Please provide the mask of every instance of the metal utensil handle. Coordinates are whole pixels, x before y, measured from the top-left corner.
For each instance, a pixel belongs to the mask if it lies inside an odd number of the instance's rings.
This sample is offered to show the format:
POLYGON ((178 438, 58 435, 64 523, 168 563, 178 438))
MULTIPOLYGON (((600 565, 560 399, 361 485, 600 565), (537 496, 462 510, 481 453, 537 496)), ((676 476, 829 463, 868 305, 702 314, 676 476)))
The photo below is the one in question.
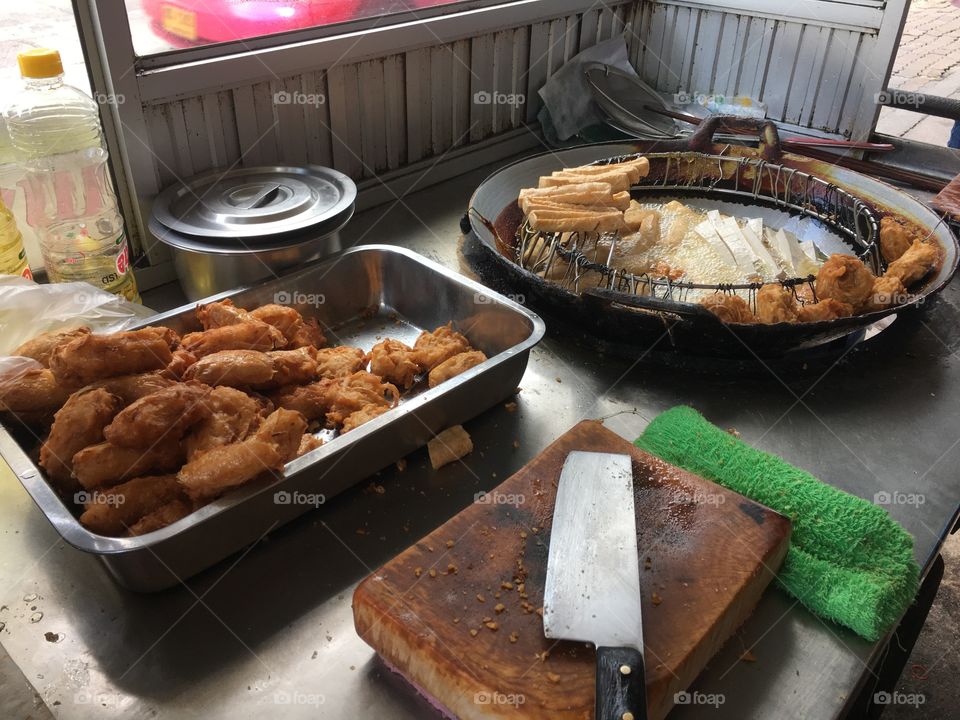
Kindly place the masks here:
POLYGON ((687 141, 689 150, 711 153, 714 142, 714 136, 717 132, 724 131, 742 134, 756 134, 760 137, 759 154, 763 159, 770 161, 780 161, 782 157, 782 149, 777 127, 772 121, 741 117, 716 115, 706 118, 697 128, 687 141))
POLYGON ((621 647, 597 647, 596 679, 596 705, 595 716, 596 720, 646 720, 647 716, 644 667, 642 653, 633 648, 621 647))

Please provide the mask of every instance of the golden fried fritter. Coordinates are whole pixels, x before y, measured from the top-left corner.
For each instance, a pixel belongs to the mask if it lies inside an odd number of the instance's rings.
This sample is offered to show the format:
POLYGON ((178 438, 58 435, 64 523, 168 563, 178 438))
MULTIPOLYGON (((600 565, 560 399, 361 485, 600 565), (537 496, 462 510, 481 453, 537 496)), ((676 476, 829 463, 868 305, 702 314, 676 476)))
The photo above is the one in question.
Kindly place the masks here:
POLYGON ((420 369, 416 359, 419 353, 398 340, 392 339, 386 339, 374 345, 369 354, 370 372, 381 377, 386 381, 406 389, 411 387, 420 369))
POLYGON ((304 320, 298 311, 291 307, 274 304, 266 304, 249 312, 251 318, 267 323, 276 328, 283 334, 288 347, 294 348, 300 346, 292 346, 288 344, 297 337, 304 324, 304 320))
POLYGON ((94 492, 89 500, 85 503, 85 510, 80 518, 80 522, 91 531, 102 535, 113 536, 124 536, 131 527, 146 515, 182 497, 183 492, 174 475, 138 477, 102 491, 94 492))
POLYGON ((875 279, 871 295, 861 309, 866 312, 884 309, 905 302, 907 297, 907 291, 903 284, 898 277, 887 275, 875 279))
POLYGON ((163 377, 178 381, 183 379, 187 369, 197 361, 197 357, 192 353, 186 350, 180 349, 173 352, 173 358, 171 361, 161 373, 163 377))
POLYGON ((258 400, 239 390, 226 386, 214 388, 203 402, 206 408, 206 413, 190 430, 184 439, 184 445, 188 460, 214 447, 229 444, 245 439, 254 431, 262 419, 261 411, 262 407, 258 400))
POLYGON ((33 425, 53 417, 54 413, 65 403, 75 388, 60 383, 51 370, 45 368, 30 370, 12 377, 0 380, 0 411, 8 412, 18 417, 27 425, 33 425))
POLYGON ((185 517, 193 512, 196 507, 187 499, 178 498, 160 507, 144 516, 129 528, 129 536, 140 536, 163 528, 185 517))
POLYGON ((715 293, 700 300, 700 304, 719 318, 723 323, 751 323, 757 321, 746 300, 736 295, 721 293, 715 293))
POLYGON ((82 487, 87 490, 114 485, 122 481, 143 475, 160 474, 176 470, 181 466, 185 458, 179 441, 167 439, 147 449, 118 447, 108 442, 104 442, 84 448, 73 456, 73 472, 82 487))
POLYGON ((325 346, 327 341, 318 321, 313 318, 304 318, 303 323, 293 335, 288 343, 288 348, 294 348, 310 346, 321 348, 325 346))
POLYGON ((378 406, 388 408, 395 406, 399 400, 400 393, 394 385, 382 382, 380 377, 364 371, 360 371, 350 376, 332 381, 328 387, 329 409, 326 415, 328 423, 335 426, 341 425, 348 415, 371 406, 378 406))
POLYGON ((54 349, 50 359, 50 367, 60 384, 80 386, 105 378, 163 369, 172 361, 172 350, 179 339, 170 328, 147 327, 139 330, 101 335, 97 334, 84 335, 54 349))
POLYGON ((255 433, 255 437, 275 445, 282 461, 287 462, 297 456, 297 452, 307 427, 307 421, 301 413, 280 408, 267 417, 255 433))
POLYGON ((792 292, 778 284, 772 283, 765 285, 759 289, 756 300, 757 308, 757 319, 763 324, 774 324, 784 322, 796 322, 798 314, 797 302, 792 292))
POLYGON ((380 405, 368 405, 351 413, 344 418, 342 426, 340 429, 341 434, 348 432, 388 411, 391 407, 380 405))
POLYGON ((325 379, 320 381, 306 385, 298 385, 282 387, 268 395, 270 399, 276 407, 300 412, 308 420, 314 420, 325 416, 329 409, 332 401, 330 390, 331 386, 336 383, 337 379, 325 379))
POLYGON ((163 371, 129 375, 125 375, 97 381, 87 387, 94 388, 102 388, 121 399, 124 406, 128 405, 143 397, 173 385, 175 381, 164 376, 163 371))
POLYGON ((194 424, 206 415, 207 411, 204 402, 212 390, 207 385, 179 383, 141 398, 122 410, 104 430, 104 438, 114 446, 130 448, 147 448, 166 439, 179 439, 194 424))
POLYGON ((899 221, 891 216, 886 216, 881 219, 880 226, 879 246, 883 257, 889 264, 901 257, 910 247, 913 241, 913 234, 899 221))
POLYGON ((323 440, 310 433, 305 433, 302 437, 295 457, 299 457, 319 447, 323 446, 324 442, 323 440))
POLYGON ((195 310, 196 317, 205 331, 220 327, 236 324, 249 318, 247 311, 234 305, 230 298, 222 301, 197 306, 195 310))
POLYGON ((856 310, 866 301, 872 291, 875 275, 856 257, 843 254, 832 254, 821 267, 816 277, 815 288, 818 299, 833 299, 849 305, 856 310))
POLYGON ((286 342, 281 332, 269 324, 254 320, 249 320, 243 322, 188 334, 182 338, 182 347, 200 358, 213 353, 228 350, 249 350, 266 351, 284 347, 286 342))
POLYGON ((913 244, 895 261, 889 264, 885 276, 890 277, 897 277, 906 288, 910 286, 921 279, 931 270, 935 268, 939 259, 939 251, 935 245, 914 240, 913 244))
POLYGON ((182 467, 177 474, 178 481, 192 500, 198 502, 214 498, 226 491, 244 484, 266 472, 282 470, 284 462, 275 444, 263 440, 257 437, 251 437, 243 441, 216 447, 198 456, 182 467))
POLYGON ((263 389, 274 388, 292 384, 300 384, 309 383, 317 378, 317 352, 315 348, 308 346, 290 350, 273 351, 266 353, 274 372, 272 378, 265 383, 259 383, 252 385, 256 389, 263 389))
POLYGON ((29 357, 49 368, 49 362, 53 352, 56 348, 78 338, 90 334, 90 328, 84 326, 68 330, 49 331, 41 334, 22 344, 10 354, 16 356, 29 357))
POLYGON ((832 298, 826 298, 816 303, 809 303, 798 308, 798 322, 816 322, 832 320, 842 317, 846 317, 853 314, 853 309, 851 305, 836 300, 832 298))
POLYGON ((225 350, 202 357, 185 372, 185 379, 199 382, 213 386, 224 385, 232 387, 264 386, 270 382, 274 375, 274 363, 267 353, 254 350, 225 350))
POLYGON ((41 447, 39 458, 40 465, 57 487, 66 492, 75 491, 79 486, 72 477, 73 456, 84 448, 103 441, 105 428, 121 408, 121 399, 100 388, 80 390, 73 394, 56 414, 50 434, 41 447))
POLYGON ((432 388, 478 365, 487 360, 487 356, 482 351, 473 350, 456 355, 441 363, 431 370, 428 377, 428 386, 432 388))
POLYGON ((366 363, 364 351, 358 348, 344 346, 320 349, 317 354, 317 377, 322 378, 337 378, 347 376, 363 369, 366 363))
POLYGON ((453 356, 471 349, 469 342, 464 336, 453 330, 452 322, 438 328, 431 333, 423 332, 417 339, 414 346, 416 353, 416 361, 423 371, 431 370, 445 360, 453 356))

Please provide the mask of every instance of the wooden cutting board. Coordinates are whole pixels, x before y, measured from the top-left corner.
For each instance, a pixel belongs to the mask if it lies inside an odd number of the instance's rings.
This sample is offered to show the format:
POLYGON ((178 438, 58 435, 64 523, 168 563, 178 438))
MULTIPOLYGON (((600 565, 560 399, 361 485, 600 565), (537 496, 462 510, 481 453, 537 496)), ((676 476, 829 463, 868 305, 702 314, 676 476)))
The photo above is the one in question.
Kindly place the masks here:
POLYGON ((578 450, 624 453, 632 456, 640 558, 648 704, 651 719, 662 719, 673 706, 674 694, 687 688, 719 648, 750 613, 786 554, 791 523, 776 512, 644 453, 597 422, 582 421, 486 497, 489 502, 476 502, 363 581, 352 598, 356 632, 445 714, 461 718, 540 718, 585 720, 594 716, 594 649, 588 644, 545 639, 541 618, 551 521, 558 479, 567 453, 578 450))

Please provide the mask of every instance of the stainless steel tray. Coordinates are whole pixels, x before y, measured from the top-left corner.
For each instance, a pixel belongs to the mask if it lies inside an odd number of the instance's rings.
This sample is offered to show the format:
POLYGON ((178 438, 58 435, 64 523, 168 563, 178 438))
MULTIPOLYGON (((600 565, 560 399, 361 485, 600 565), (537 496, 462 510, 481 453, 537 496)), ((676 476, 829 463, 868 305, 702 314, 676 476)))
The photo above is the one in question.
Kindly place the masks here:
MULTIPOLYGON (((90 533, 47 483, 38 467, 7 429, 0 426, 0 452, 43 513, 67 542, 83 552, 98 555, 119 583, 134 591, 157 591, 176 584, 259 539, 266 533, 316 506, 282 501, 289 498, 322 495, 326 500, 418 448, 443 429, 472 418, 511 395, 525 372, 530 350, 544 335, 544 325, 539 317, 514 302, 411 251, 390 246, 370 245, 360 247, 265 284, 213 296, 205 301, 231 297, 237 305, 250 307, 275 302, 289 304, 335 330, 329 334, 331 344, 349 344, 368 349, 381 337, 396 337, 410 343, 422 329, 432 329, 450 321, 490 358, 482 364, 437 387, 403 398, 397 408, 287 464, 282 480, 243 487, 160 531, 133 538, 110 538, 90 533)), ((152 317, 143 325, 166 325, 182 333, 198 329, 192 304, 152 317)))

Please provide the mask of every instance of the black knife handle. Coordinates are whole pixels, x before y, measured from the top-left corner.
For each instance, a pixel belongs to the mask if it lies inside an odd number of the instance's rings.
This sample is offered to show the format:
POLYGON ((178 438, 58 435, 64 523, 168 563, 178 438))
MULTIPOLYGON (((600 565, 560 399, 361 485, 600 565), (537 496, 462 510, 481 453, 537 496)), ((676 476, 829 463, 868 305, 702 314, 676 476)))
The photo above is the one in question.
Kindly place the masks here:
POLYGON ((596 720, 646 720, 647 716, 643 655, 634 648, 620 647, 598 647, 596 653, 596 720))

